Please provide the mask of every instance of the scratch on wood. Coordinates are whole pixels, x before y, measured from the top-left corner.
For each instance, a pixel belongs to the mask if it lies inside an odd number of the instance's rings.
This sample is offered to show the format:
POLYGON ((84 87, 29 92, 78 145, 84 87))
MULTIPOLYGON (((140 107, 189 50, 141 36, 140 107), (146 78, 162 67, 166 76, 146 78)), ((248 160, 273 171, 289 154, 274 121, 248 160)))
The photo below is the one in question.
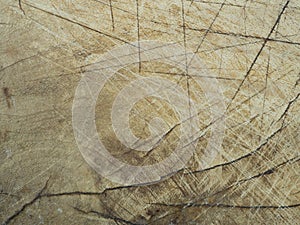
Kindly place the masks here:
POLYGON ((26 203, 17 211, 11 216, 4 221, 3 225, 7 225, 11 222, 18 216, 28 207, 32 205, 38 200, 40 199, 43 192, 47 187, 48 185, 48 181, 49 183, 50 177, 46 182, 44 186, 36 195, 31 201, 26 203))
POLYGON ((267 40, 269 42, 273 42, 287 44, 296 45, 300 45, 300 43, 299 42, 295 42, 286 40, 277 39, 261 37, 261 36, 245 34, 240 33, 228 32, 224 32, 220 30, 206 29, 200 29, 196 28, 186 25, 186 29, 202 32, 204 32, 208 31, 208 33, 213 34, 228 36, 238 37, 241 38, 258 39, 263 41, 267 40))
POLYGON ((99 34, 107 37, 113 39, 120 41, 127 44, 132 45, 131 43, 123 39, 107 33, 93 28, 89 26, 79 22, 62 16, 49 11, 43 9, 27 3, 23 3, 30 7, 43 12, 50 15, 54 16, 58 18, 69 22, 77 25, 88 30, 95 32, 99 34))
POLYGON ((137 27, 138 43, 138 47, 139 53, 138 58, 139 56, 139 72, 141 72, 141 59, 140 44, 140 28, 139 13, 139 4, 138 0, 136 0, 136 11, 137 27))
POLYGON ((289 110, 294 103, 295 102, 297 101, 300 95, 300 93, 298 93, 295 98, 294 98, 290 101, 288 103, 284 111, 281 115, 277 121, 277 122, 283 119, 283 124, 286 117, 289 110))
POLYGON ((231 105, 234 100, 241 89, 241 88, 245 82, 247 78, 251 72, 258 59, 266 45, 268 41, 268 40, 274 31, 277 26, 279 22, 281 17, 286 9, 290 1, 291 0, 288 0, 285 4, 277 18, 275 22, 267 36, 264 41, 260 49, 256 55, 245 75, 242 81, 239 85, 233 96, 228 105, 227 108, 228 109, 231 105))
POLYGON ((109 1, 110 9, 111 17, 112 25, 112 29, 114 32, 115 26, 114 17, 112 4, 112 0, 109 1))
POLYGON ((85 211, 79 208, 75 207, 73 207, 75 210, 81 213, 86 214, 93 214, 102 218, 109 219, 115 221, 116 223, 119 222, 124 224, 133 225, 140 225, 140 223, 135 223, 124 219, 119 217, 114 216, 109 214, 105 214, 94 210, 89 211, 85 211))
POLYGON ((203 36, 199 44, 196 49, 196 50, 189 63, 188 62, 188 66, 190 65, 194 58, 194 55, 198 53, 203 43, 212 27, 216 20, 218 18, 221 11, 225 4, 226 0, 224 0, 218 11, 210 24, 203 36))
POLYGON ((261 126, 260 126, 262 130, 262 128, 264 120, 265 104, 267 91, 268 83, 268 78, 270 66, 270 59, 271 51, 271 47, 269 47, 269 51, 267 65, 265 79, 265 89, 264 91, 263 102, 261 116, 261 126))
POLYGON ((295 208, 300 207, 300 203, 289 205, 277 205, 279 206, 273 205, 232 205, 219 203, 213 204, 173 204, 155 203, 150 203, 153 205, 157 205, 162 206, 186 208, 197 207, 207 207, 212 208, 210 207, 225 208, 230 208, 249 209, 282 209, 295 208))

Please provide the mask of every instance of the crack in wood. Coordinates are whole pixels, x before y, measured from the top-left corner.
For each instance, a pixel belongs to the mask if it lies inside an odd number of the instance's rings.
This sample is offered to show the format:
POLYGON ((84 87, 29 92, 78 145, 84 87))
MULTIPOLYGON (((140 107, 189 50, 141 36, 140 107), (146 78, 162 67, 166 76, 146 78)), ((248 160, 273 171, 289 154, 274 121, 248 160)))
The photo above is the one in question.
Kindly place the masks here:
POLYGON ((262 45, 255 57, 245 75, 242 81, 239 85, 233 96, 230 101, 227 107, 227 111, 235 99, 237 95, 240 91, 241 88, 250 74, 259 57, 260 56, 268 41, 268 40, 274 31, 279 22, 281 17, 285 11, 289 4, 290 0, 287 0, 285 4, 277 18, 274 24, 269 32, 262 45))

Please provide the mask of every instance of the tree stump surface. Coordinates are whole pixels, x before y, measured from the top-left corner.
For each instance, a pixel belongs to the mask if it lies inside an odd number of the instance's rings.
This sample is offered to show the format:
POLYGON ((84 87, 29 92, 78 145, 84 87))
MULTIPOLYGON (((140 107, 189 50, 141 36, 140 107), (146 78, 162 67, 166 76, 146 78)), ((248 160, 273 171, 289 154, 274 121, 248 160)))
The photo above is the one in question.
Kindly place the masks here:
POLYGON ((0 224, 167 224, 300 224, 300 96, 300 2, 296 0, 281 1, 215 0, 167 0, 163 1, 127 0, 25 0, 13 1, 1 0, 0 29, 0 203, 0 224))

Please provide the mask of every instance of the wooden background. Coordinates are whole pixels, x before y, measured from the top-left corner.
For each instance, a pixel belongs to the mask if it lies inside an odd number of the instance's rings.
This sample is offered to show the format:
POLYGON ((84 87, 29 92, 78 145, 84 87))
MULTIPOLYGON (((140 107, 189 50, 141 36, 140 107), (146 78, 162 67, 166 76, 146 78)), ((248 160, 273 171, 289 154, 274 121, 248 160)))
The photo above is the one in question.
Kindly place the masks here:
MULTIPOLYGON (((299 145, 300 101, 300 2, 296 0, 209 0, 205 1, 167 0, 154 1, 138 0, 24 0, 16 1, 0 0, 0 182, 0 222, 4 224, 215 224, 300 224, 300 149, 299 145), (205 64, 208 76, 214 74, 223 92, 226 106, 226 128, 223 143, 218 155, 205 169, 197 170, 210 133, 198 139, 197 150, 185 169, 158 183, 145 186, 125 186, 114 183, 96 173, 82 157, 77 147, 72 128, 72 105, 75 91, 87 64, 95 63, 98 56, 118 46, 138 40, 155 40, 163 42, 176 42, 198 55, 205 64)), ((174 129, 162 147, 153 152, 145 162, 144 154, 137 154, 134 150, 124 151, 111 132, 109 115, 113 97, 126 83, 123 78, 130 78, 130 71, 146 76, 158 76, 175 81, 185 90, 189 91, 191 98, 205 103, 205 95, 192 79, 181 71, 161 63, 146 62, 141 65, 136 64, 119 72, 123 76, 116 76, 106 85, 97 102, 96 111, 96 121, 100 138, 114 156, 134 165, 156 162, 170 153, 181 130, 174 129)), ((150 134, 145 121, 133 116, 137 114, 143 118, 150 113, 159 114, 164 119, 176 123, 178 118, 167 103, 150 99, 138 103, 129 123, 137 136, 144 137, 150 134)), ((210 122, 209 112, 205 107, 198 117, 203 127, 210 122)))

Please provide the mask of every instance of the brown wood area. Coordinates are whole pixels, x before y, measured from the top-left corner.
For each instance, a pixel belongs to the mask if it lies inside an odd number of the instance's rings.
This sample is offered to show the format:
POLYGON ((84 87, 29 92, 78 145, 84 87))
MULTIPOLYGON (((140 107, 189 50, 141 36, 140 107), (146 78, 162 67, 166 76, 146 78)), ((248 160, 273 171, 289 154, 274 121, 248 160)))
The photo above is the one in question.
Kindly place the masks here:
POLYGON ((300 224, 300 24, 300 0, 294 0, 99 0, 0 0, 0 224, 126 224, 130 225, 149 224, 159 225, 234 224, 300 224))

